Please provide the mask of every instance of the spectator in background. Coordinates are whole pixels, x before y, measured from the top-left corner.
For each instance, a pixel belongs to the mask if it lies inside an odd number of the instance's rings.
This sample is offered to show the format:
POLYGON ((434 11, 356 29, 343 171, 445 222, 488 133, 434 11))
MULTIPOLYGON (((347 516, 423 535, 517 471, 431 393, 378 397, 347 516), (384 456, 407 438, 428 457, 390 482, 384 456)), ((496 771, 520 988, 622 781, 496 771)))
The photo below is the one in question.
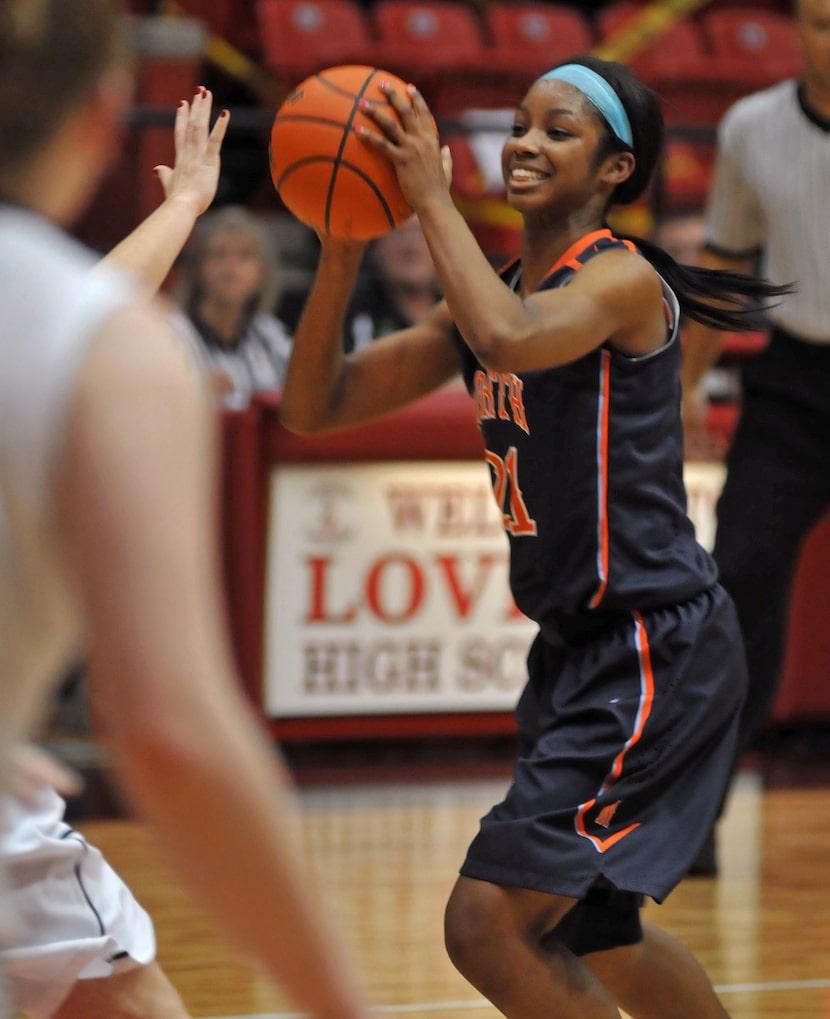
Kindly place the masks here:
POLYGON ((195 335, 212 377, 214 389, 223 405, 231 409, 244 409, 254 393, 279 389, 282 384, 291 348, 291 337, 286 327, 273 313, 277 298, 279 277, 278 258, 271 238, 260 220, 241 206, 227 206, 204 215, 186 252, 183 274, 178 287, 178 299, 187 321, 185 328, 195 335))
POLYGON ((440 296, 439 282, 427 243, 417 218, 413 216, 397 228, 373 241, 369 247, 364 268, 348 310, 344 327, 344 347, 347 353, 358 350, 379 337, 419 322, 432 308, 440 296))
MULTIPOLYGON (((830 0, 799 0, 794 11, 804 62, 803 75, 741 99, 725 115, 718 129, 718 149, 700 264, 711 268, 746 269, 760 256, 762 273, 777 284, 795 281, 795 290, 770 311, 771 335, 769 345, 743 367, 742 411, 727 459, 727 478, 718 509, 718 525, 714 553, 723 583, 735 601, 747 650, 749 685, 739 733, 739 747, 746 747, 757 736, 773 705, 779 687, 792 582, 801 547, 809 531, 830 506, 830 295, 825 270, 830 258, 830 0)), ((699 382, 722 353, 723 333, 696 324, 687 330, 683 365, 684 419, 687 435, 702 427, 706 401, 699 382)), ((711 839, 708 858, 701 858, 699 872, 716 873, 715 845, 711 839)))
POLYGON ((656 225, 656 242, 680 264, 698 265, 699 252, 704 240, 704 217, 701 209, 681 206, 672 209, 660 218, 656 225))

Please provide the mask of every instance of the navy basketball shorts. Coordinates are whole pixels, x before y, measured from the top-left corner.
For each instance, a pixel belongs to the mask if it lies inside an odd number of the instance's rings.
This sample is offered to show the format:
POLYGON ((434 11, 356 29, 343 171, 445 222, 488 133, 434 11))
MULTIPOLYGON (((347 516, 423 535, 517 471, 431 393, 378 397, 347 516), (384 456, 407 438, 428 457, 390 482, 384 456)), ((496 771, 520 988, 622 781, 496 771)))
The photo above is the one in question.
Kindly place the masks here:
POLYGON ((689 602, 636 614, 582 644, 563 646, 538 635, 528 655, 529 678, 516 710, 521 740, 513 781, 504 799, 483 818, 460 871, 463 876, 577 899, 556 933, 578 954, 640 940, 639 907, 644 895, 660 902, 687 873, 714 822, 734 764, 737 725, 747 683, 743 649, 734 606, 718 584, 689 602))

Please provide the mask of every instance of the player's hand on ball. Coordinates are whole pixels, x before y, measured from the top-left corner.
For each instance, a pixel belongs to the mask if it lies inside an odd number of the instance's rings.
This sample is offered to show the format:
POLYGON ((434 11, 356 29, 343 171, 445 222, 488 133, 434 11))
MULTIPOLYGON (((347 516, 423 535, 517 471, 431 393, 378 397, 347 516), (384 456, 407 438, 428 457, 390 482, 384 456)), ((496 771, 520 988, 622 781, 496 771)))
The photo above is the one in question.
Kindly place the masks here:
POLYGON ((413 85, 408 85, 406 96, 387 84, 380 87, 400 119, 400 124, 384 110, 369 103, 364 106, 364 110, 377 126, 378 131, 360 131, 359 136, 366 145, 382 152, 393 164, 404 196, 415 211, 423 201, 438 194, 448 194, 449 186, 445 156, 440 146, 433 117, 422 95, 413 85))

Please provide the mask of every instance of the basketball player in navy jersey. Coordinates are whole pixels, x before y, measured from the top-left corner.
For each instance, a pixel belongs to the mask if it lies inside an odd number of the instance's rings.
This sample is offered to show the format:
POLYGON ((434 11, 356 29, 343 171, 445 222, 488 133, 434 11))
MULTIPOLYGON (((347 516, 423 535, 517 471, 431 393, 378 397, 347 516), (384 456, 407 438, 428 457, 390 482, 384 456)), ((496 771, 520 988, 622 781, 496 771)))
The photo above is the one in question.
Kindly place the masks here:
POLYGON ((605 223, 610 206, 635 200, 647 186, 662 144, 662 118, 656 96, 621 66, 586 57, 550 71, 528 89, 502 153, 508 201, 525 218, 520 256, 499 274, 493 270, 450 197, 448 157, 440 150, 424 100, 412 86, 407 96, 385 89, 402 123, 370 104, 376 128, 359 131, 368 146, 387 155, 424 230, 445 297, 424 320, 345 357, 341 348, 341 325, 362 252, 360 245, 323 237, 318 270, 300 323, 283 392, 282 417, 288 428, 307 433, 350 425, 395 410, 461 373, 474 402, 511 551, 510 583, 517 605, 540 626, 528 659, 529 678, 516 710, 523 743, 510 790, 481 822, 445 911, 445 938, 450 957, 461 973, 505 1015, 521 1019, 618 1018, 620 1007, 637 1019, 722 1019, 727 1015, 702 968, 682 945, 639 916, 643 895, 659 901, 681 880, 705 835, 730 769, 745 680, 743 652, 733 607, 687 517, 682 474, 678 321, 681 311, 690 316, 746 328, 745 298, 768 300, 780 292, 761 281, 682 266, 654 246, 613 235, 605 223))

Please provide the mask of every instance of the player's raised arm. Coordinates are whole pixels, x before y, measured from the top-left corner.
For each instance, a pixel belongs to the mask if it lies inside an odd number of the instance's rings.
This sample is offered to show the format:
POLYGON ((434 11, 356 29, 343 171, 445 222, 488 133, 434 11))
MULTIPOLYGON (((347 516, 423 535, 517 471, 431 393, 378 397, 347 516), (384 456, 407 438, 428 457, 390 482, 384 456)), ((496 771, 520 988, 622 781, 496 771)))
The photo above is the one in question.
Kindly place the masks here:
POLYGON ((382 337, 353 354, 343 354, 343 323, 362 254, 362 246, 322 236, 322 248, 315 277, 295 333, 291 359, 282 392, 280 416, 287 427, 298 432, 315 432, 356 424, 400 408, 429 393, 459 373, 461 358, 452 337, 452 323, 446 304, 440 301, 420 323, 382 337))
POLYGON ((213 97, 209 90, 200 86, 190 103, 182 99, 176 111, 174 134, 175 157, 173 166, 161 165, 154 168, 164 190, 164 202, 108 254, 101 265, 124 268, 136 276, 146 297, 154 294, 163 283, 189 236, 197 219, 211 204, 215 196, 220 172, 220 153, 229 122, 228 110, 222 110, 211 129, 210 123, 213 97))

